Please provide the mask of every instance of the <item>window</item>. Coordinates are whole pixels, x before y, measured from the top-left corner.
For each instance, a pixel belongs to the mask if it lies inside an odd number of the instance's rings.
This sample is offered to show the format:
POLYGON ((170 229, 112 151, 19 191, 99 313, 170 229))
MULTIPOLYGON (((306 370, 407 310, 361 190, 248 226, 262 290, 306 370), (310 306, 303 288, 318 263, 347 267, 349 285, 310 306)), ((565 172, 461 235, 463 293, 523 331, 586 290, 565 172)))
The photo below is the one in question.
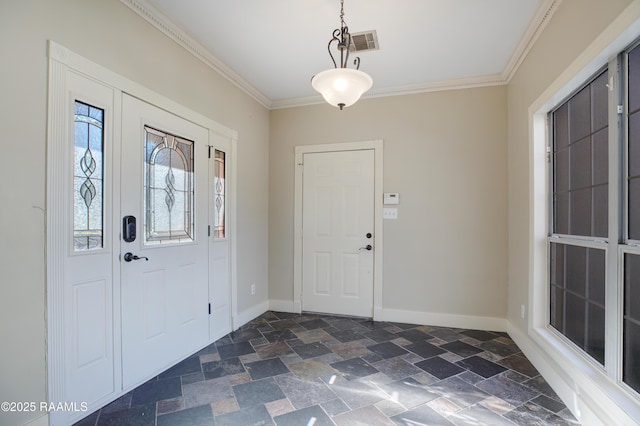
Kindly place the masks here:
POLYGON ((103 193, 104 163, 103 153, 104 131, 104 110, 76 100, 74 120, 75 124, 74 133, 74 158, 73 162, 74 172, 73 183, 74 187, 73 228, 73 243, 74 251, 83 251, 101 249, 103 245, 104 200, 103 193))
POLYGON ((608 237, 608 91, 607 87, 608 73, 606 69, 550 114, 553 127, 553 236, 564 236, 568 244, 552 241, 550 249, 551 274, 550 279, 550 324, 604 366, 605 273, 605 243, 596 239, 608 237))
POLYGON ((598 72, 572 95, 549 113, 550 133, 550 184, 549 275, 548 324, 584 353, 586 357, 598 363, 609 376, 640 394, 640 47, 634 47, 613 60, 607 68, 598 72), (624 296, 621 301, 609 296, 617 292, 608 292, 609 288, 619 289, 624 296), (613 90, 611 75, 623 90, 613 90), (605 338, 611 332, 616 338, 605 338), (610 158, 610 153, 617 153, 615 158, 610 158))
POLYGON ((214 165, 214 233, 213 237, 219 239, 225 238, 225 190, 226 182, 225 178, 226 170, 225 160, 226 156, 224 151, 215 150, 214 165))
POLYGON ((625 216, 625 231, 623 249, 624 254, 623 265, 624 318, 623 323, 623 381, 640 394, 640 251, 638 247, 640 240, 640 45, 627 52, 626 60, 627 86, 626 101, 627 105, 626 172, 624 178, 627 210, 625 216))
POLYGON ((144 226, 145 230, 145 243, 150 244, 185 242, 193 241, 194 219, 193 203, 194 199, 194 174, 193 170, 194 160, 194 142, 189 140, 145 126, 145 176, 144 180, 145 206, 144 226))

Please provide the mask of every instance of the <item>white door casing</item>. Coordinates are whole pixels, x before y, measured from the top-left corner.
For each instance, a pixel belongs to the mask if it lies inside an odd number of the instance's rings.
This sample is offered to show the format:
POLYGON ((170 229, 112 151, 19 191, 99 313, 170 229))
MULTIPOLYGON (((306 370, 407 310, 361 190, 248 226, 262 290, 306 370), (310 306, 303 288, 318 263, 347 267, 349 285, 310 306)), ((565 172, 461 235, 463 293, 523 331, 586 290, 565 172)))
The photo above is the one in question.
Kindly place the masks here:
POLYGON ((296 147, 294 266, 294 312, 313 311, 376 318, 381 313, 382 269, 382 140, 375 141, 305 146, 296 147), (365 249, 366 245, 372 245, 372 250, 365 249), (371 238, 367 238, 367 233, 372 233, 371 238))
POLYGON ((121 273, 123 380, 125 387, 136 384, 153 374, 163 370, 206 344, 209 336, 208 309, 208 130, 130 96, 123 95, 123 131, 121 194, 121 217, 131 215, 137 218, 137 234, 134 242, 121 241, 121 273), (172 167, 158 166, 160 179, 149 185, 159 188, 155 195, 148 195, 145 189, 145 158, 153 156, 145 148, 145 125, 162 132, 169 147, 158 150, 158 157, 164 152, 171 152, 179 160, 171 160, 172 167), (178 223, 174 223, 173 217, 190 208, 186 195, 180 191, 190 186, 179 172, 184 160, 171 146, 174 135, 193 142, 193 181, 194 191, 192 205, 195 216, 192 224, 188 214, 178 223), (158 197, 157 210, 172 212, 170 228, 177 226, 192 226, 191 235, 176 243, 164 235, 160 243, 147 238, 151 224, 157 221, 159 226, 165 227, 164 218, 151 219, 151 207, 145 208, 145 199, 158 197), (124 253, 131 253, 141 258, 127 262, 124 253))

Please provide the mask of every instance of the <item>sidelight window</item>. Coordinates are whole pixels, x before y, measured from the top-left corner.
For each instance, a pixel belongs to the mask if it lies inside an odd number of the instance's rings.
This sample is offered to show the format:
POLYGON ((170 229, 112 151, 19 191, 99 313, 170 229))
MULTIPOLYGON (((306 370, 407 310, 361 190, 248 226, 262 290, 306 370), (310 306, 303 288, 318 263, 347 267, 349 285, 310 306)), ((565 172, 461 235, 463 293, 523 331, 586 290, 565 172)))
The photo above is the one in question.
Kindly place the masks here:
POLYGON ((74 128, 74 154, 73 163, 74 171, 73 182, 74 190, 73 219, 74 223, 73 232, 73 243, 74 251, 83 251, 99 249, 103 248, 104 196, 103 192, 104 166, 104 110, 79 101, 75 101, 74 128))

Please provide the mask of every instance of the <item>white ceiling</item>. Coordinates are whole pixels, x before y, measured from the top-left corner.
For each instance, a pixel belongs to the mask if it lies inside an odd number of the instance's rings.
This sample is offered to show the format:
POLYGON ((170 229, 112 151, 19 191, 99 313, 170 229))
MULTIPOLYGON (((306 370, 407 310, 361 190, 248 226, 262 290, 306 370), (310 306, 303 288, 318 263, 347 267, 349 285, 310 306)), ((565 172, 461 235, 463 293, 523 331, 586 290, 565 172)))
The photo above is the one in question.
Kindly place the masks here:
MULTIPOLYGON (((351 33, 372 30, 377 30, 380 50, 360 53, 361 70, 367 72, 375 82, 368 96, 419 92, 441 87, 465 87, 487 84, 504 84, 521 59, 528 46, 548 18, 555 1, 547 0, 344 0, 345 20, 351 33)), ((340 0, 121 0, 147 20, 221 71, 230 79, 268 107, 278 107, 320 102, 321 98, 311 87, 310 80, 315 73, 334 66, 327 52, 327 45, 334 29, 339 27, 340 0)))

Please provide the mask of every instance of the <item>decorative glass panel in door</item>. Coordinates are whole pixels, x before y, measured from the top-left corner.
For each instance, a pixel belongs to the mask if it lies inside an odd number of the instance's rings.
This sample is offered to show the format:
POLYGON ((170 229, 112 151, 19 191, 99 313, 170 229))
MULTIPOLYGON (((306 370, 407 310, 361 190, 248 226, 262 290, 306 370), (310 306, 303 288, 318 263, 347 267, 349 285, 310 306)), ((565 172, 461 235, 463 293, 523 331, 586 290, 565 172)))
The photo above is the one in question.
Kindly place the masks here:
POLYGON ((225 187, 226 183, 225 176, 225 152, 217 150, 215 150, 214 186, 214 206, 215 210, 214 217, 214 238, 225 238, 225 187))
POLYGON ((103 164, 103 124, 104 110, 79 101, 75 101, 74 162, 74 213, 73 239, 74 251, 82 251, 99 249, 103 248, 103 179, 104 175, 103 164))
POLYGON ((185 242, 190 242, 194 240, 194 215, 193 208, 194 192, 193 141, 145 126, 145 176, 144 187, 145 213, 144 217, 145 243, 150 244, 185 242))

